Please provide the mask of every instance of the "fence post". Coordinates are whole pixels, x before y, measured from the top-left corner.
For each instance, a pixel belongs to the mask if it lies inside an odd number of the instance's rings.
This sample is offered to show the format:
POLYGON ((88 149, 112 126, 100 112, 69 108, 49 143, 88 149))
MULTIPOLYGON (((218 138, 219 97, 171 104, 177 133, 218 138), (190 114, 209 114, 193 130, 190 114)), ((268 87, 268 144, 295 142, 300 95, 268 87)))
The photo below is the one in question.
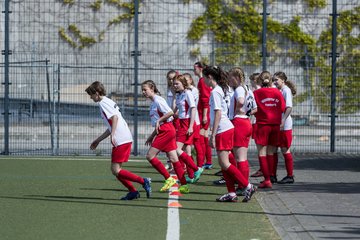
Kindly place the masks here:
POLYGON ((135 0, 134 3, 134 50, 132 54, 134 58, 134 140, 133 151, 135 156, 138 155, 138 56, 140 56, 140 52, 138 50, 138 16, 139 12, 138 11, 139 5, 139 1, 135 0))
POLYGON ((48 102, 49 120, 50 131, 51 135, 51 143, 52 155, 55 155, 54 148, 54 131, 53 126, 52 111, 51 98, 50 81, 48 66, 49 60, 47 59, 45 60, 46 66, 46 80, 47 84, 48 102))
POLYGON ((5 82, 1 84, 4 84, 4 138, 4 150, 3 154, 8 155, 9 155, 9 84, 10 86, 9 79, 9 55, 12 53, 9 49, 9 12, 10 14, 9 8, 9 4, 10 0, 5 0, 5 30, 5 48, 2 52, 3 56, 4 54, 5 61, 4 78, 5 82))
POLYGON ((267 70, 267 49, 267 40, 266 36, 267 30, 267 15, 269 15, 267 12, 267 0, 263 0, 263 10, 262 14, 263 18, 262 25, 262 55, 261 53, 262 59, 262 70, 265 71, 267 70))
POLYGON ((331 15, 332 15, 332 51, 331 55, 332 61, 332 73, 331 94, 331 134, 330 141, 331 139, 330 148, 330 152, 335 152, 335 120, 337 116, 336 113, 336 63, 338 55, 337 50, 337 18, 338 14, 337 13, 337 0, 333 0, 333 11, 331 15))

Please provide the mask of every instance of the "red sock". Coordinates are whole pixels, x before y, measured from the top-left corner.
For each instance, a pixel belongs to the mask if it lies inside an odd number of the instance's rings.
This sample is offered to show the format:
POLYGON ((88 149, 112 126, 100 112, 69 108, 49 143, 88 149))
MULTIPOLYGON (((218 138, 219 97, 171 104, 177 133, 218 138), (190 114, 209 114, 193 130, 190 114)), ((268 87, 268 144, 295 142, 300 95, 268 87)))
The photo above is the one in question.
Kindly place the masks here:
POLYGON ((202 135, 200 135, 201 142, 204 156, 204 161, 206 156, 206 151, 208 143, 209 142, 205 140, 207 139, 202 135))
POLYGON ((222 170, 223 176, 226 182, 226 185, 228 192, 236 192, 235 186, 235 182, 234 180, 229 174, 226 170, 222 170))
POLYGON ((229 155, 229 159, 230 163, 236 167, 237 167, 237 163, 234 156, 232 152, 230 152, 229 155))
POLYGON ((276 176, 277 174, 278 160, 278 153, 276 153, 278 152, 274 153, 274 163, 272 171, 273 176, 276 176))
POLYGON ((204 160, 205 156, 203 150, 203 143, 201 143, 201 139, 203 138, 199 137, 201 138, 194 139, 194 145, 197 156, 196 155, 197 165, 198 167, 202 167, 204 164, 204 160))
POLYGON ((187 166, 186 165, 186 170, 189 178, 193 179, 195 177, 194 172, 195 171, 191 168, 187 166))
POLYGON ((273 175, 274 163, 275 165, 274 155, 268 155, 266 156, 268 165, 268 169, 270 176, 275 176, 273 175))
POLYGON ((141 184, 142 186, 144 183, 144 179, 141 177, 131 172, 124 169, 121 169, 118 174, 118 178, 119 177, 122 179, 128 180, 132 182, 136 182, 141 184))
POLYGON ((247 186, 249 182, 248 181, 234 165, 230 165, 230 167, 226 170, 231 177, 238 183, 241 188, 243 188, 247 186))
POLYGON ((284 154, 283 154, 285 161, 285 163, 288 177, 289 176, 293 176, 293 158, 292 153, 286 153, 284 154))
POLYGON ((270 175, 267 161, 267 157, 265 156, 259 156, 260 167, 262 172, 263 172, 263 175, 266 181, 269 180, 270 180, 270 175))
POLYGON ((198 169, 198 168, 194 162, 194 161, 191 156, 190 157, 187 153, 183 152, 179 157, 179 159, 185 163, 187 167, 191 168, 193 171, 197 171, 198 169))
POLYGON ((130 191, 128 192, 133 192, 137 191, 136 189, 131 182, 118 176, 117 175, 117 179, 130 191))
POLYGON ((165 167, 162 163, 158 158, 154 157, 150 162, 151 165, 165 178, 165 180, 169 178, 170 176, 169 172, 167 171, 165 167))
POLYGON ((249 179, 249 169, 248 160, 244 160, 246 161, 242 161, 237 163, 237 167, 239 170, 243 175, 246 179, 249 179))
POLYGON ((181 161, 178 161, 173 163, 174 169, 175 172, 181 184, 182 185, 186 185, 187 183, 185 177, 185 173, 181 163, 179 162, 181 161))
POLYGON ((206 163, 208 164, 212 164, 212 149, 209 144, 209 140, 208 137, 204 137, 205 144, 206 148, 205 152, 206 158, 206 163))

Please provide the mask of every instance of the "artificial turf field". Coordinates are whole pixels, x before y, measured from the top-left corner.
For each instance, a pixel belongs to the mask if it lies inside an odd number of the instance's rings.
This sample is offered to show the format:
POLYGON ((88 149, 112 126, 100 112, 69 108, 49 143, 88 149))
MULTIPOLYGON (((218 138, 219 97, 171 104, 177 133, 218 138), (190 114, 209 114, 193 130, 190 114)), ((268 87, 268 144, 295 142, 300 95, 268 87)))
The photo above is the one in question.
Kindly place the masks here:
MULTIPOLYGON (((101 157, 30 157, 0 157, 0 240, 25 240, 87 239, 105 239, 158 240, 167 239, 168 193, 162 193, 158 191, 162 185, 163 179, 147 161, 131 161, 125 164, 125 168, 143 177, 152 177, 152 197, 148 200, 143 189, 138 183, 133 184, 140 190, 141 198, 131 201, 120 201, 119 198, 127 193, 126 189, 111 175, 109 158, 101 157)), ((215 202, 215 198, 226 192, 225 186, 212 186, 212 181, 218 178, 213 174, 220 169, 218 167, 212 170, 205 170, 199 182, 190 186, 190 194, 179 197, 179 202, 182 206, 179 210, 180 232, 180 239, 196 240, 248 239, 279 239, 278 235, 258 203, 255 197, 248 203, 221 203, 215 202)))

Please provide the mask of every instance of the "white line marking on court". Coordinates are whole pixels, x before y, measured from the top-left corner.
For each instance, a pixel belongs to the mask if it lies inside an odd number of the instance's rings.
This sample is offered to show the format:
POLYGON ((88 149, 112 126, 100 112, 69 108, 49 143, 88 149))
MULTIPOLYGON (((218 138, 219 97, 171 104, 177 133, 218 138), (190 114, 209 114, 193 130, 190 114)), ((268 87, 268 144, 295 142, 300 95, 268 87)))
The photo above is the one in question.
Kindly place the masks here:
MULTIPOLYGON (((166 240, 179 240, 180 238, 180 227, 179 212, 179 208, 177 207, 168 207, 167 226, 167 231, 166 240)), ((176 186, 177 187, 172 187, 169 189, 169 193, 168 206, 169 206, 174 203, 178 203, 178 200, 179 196, 177 195, 172 195, 170 194, 174 191, 178 191, 178 187, 176 186)))

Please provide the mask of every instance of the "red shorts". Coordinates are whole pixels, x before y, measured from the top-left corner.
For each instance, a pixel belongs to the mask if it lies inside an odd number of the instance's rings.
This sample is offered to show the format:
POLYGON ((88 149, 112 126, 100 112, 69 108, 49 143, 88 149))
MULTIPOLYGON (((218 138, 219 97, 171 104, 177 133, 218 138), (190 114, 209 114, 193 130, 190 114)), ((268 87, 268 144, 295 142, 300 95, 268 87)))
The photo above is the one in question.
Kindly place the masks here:
POLYGON ((151 146, 164 152, 169 152, 177 149, 176 140, 176 131, 174 126, 172 122, 168 122, 163 124, 160 126, 159 132, 155 137, 151 145, 151 146))
POLYGON ((112 148, 112 152, 111 159, 112 163, 120 163, 127 162, 130 156, 131 152, 132 141, 128 143, 122 144, 116 147, 114 147, 112 148))
POLYGON ((187 135, 188 128, 189 130, 190 119, 180 119, 180 125, 178 131, 177 129, 176 140, 178 142, 184 143, 186 145, 192 145, 193 143, 194 136, 194 132, 190 135, 191 136, 187 135))
POLYGON ((201 108, 198 108, 198 112, 200 121, 200 128, 206 130, 209 128, 210 124, 210 109, 208 109, 207 114, 207 123, 205 124, 204 125, 202 121, 203 119, 203 108, 199 109, 201 108))
POLYGON ((234 126, 234 147, 244 147, 248 148, 252 131, 252 126, 249 118, 234 118, 232 121, 232 122, 234 126))
POLYGON ((256 140, 257 126, 257 124, 255 123, 253 124, 252 125, 252 137, 254 140, 255 142, 256 140))
POLYGON ((216 149, 217 151, 221 151, 225 150, 229 151, 233 149, 234 130, 234 128, 233 128, 224 132, 217 134, 215 138, 216 145, 216 149))
POLYGON ((269 125, 257 124, 257 130, 255 142, 260 145, 265 146, 271 145, 272 146, 278 146, 280 134, 280 125, 269 125))
POLYGON ((176 132, 179 128, 180 124, 180 119, 178 117, 174 117, 173 121, 173 125, 174 125, 176 132))
POLYGON ((292 143, 292 130, 283 130, 285 131, 280 131, 280 134, 279 147, 285 148, 283 147, 289 148, 290 148, 290 147, 292 143))

